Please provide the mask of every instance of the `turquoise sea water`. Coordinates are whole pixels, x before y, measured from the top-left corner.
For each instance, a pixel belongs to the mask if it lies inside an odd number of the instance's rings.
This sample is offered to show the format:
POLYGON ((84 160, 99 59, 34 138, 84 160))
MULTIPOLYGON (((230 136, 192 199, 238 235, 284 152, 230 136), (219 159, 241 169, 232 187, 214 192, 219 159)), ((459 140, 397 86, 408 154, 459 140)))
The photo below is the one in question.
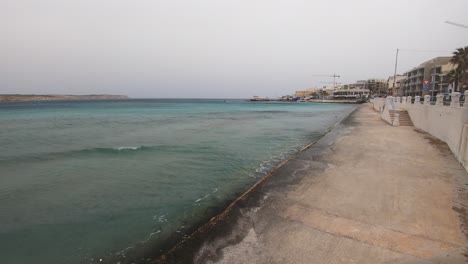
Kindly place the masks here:
POLYGON ((100 261, 114 263, 142 263, 190 233, 196 227, 213 216, 279 163, 318 137, 354 109, 352 105, 296 103, 254 103, 237 100, 155 100, 142 100, 61 102, 34 102, 0 103, 0 262, 9 264, 36 263, 91 263, 100 261))

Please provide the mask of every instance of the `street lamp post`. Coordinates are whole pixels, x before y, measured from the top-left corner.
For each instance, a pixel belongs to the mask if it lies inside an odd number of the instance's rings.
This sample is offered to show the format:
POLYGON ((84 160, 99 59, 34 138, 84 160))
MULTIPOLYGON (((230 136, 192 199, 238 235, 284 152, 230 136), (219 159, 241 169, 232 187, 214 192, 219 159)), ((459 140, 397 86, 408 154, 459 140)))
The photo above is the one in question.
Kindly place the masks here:
POLYGON ((460 27, 468 29, 468 25, 466 25, 454 22, 448 20, 446 21, 445 22, 445 23, 460 27))

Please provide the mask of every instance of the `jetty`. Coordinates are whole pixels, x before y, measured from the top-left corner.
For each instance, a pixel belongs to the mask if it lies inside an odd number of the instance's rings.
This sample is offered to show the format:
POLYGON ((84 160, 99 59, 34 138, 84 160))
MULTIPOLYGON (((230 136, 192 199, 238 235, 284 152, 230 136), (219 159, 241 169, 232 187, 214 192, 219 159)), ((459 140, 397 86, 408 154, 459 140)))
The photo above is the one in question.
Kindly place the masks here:
POLYGON ((152 262, 155 263, 366 263, 467 263, 468 195, 468 175, 465 169, 453 155, 447 144, 409 124, 405 126, 391 126, 370 103, 358 105, 357 110, 318 141, 287 161, 259 182, 232 204, 223 212, 175 247, 152 262))

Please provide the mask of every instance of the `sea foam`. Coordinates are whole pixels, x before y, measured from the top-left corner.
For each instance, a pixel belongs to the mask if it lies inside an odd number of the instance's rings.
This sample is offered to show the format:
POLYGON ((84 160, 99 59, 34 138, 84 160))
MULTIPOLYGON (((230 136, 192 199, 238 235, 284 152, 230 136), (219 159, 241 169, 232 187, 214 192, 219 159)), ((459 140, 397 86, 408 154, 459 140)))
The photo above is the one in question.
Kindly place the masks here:
POLYGON ((122 147, 117 147, 113 149, 122 150, 137 150, 142 148, 141 146, 139 147, 133 147, 129 146, 131 147, 124 146, 120 146, 122 147))

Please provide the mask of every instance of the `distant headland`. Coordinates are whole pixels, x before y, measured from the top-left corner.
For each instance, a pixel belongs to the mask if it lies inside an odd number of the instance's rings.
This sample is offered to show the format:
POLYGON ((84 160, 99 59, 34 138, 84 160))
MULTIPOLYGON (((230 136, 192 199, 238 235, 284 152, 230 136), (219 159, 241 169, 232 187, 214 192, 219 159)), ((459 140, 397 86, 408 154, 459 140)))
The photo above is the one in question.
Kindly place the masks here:
POLYGON ((4 102, 9 101, 11 102, 16 101, 44 101, 67 100, 102 100, 123 99, 127 99, 130 97, 123 95, 109 95, 105 94, 81 95, 57 95, 53 94, 39 95, 12 94, 0 94, 0 102, 4 102))

